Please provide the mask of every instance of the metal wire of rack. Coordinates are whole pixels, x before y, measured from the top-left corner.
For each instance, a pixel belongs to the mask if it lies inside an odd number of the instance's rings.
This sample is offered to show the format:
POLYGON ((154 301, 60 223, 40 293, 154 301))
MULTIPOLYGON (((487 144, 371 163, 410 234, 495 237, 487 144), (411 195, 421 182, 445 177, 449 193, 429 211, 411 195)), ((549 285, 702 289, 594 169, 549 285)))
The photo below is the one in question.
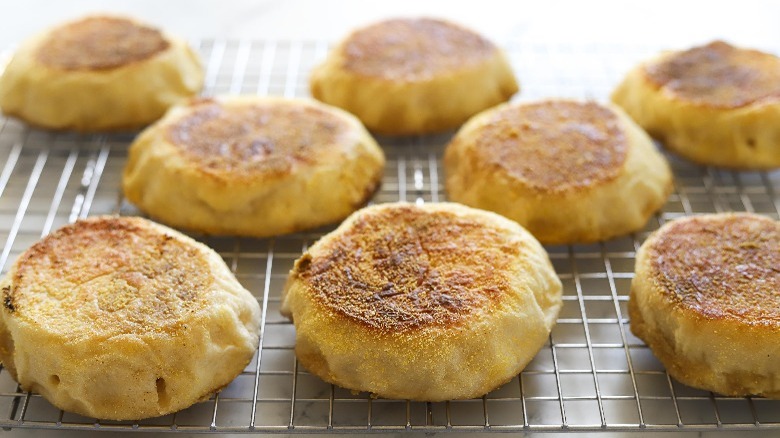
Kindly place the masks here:
MULTIPOLYGON (((22 391, 5 370, 0 370, 0 427, 69 430, 185 432, 312 433, 406 431, 512 431, 751 430, 780 429, 780 401, 724 397, 687 387, 672 380, 646 346, 630 332, 626 306, 636 250, 647 235, 665 221, 685 215, 733 210, 757 212, 778 219, 780 215, 780 172, 733 172, 701 167, 669 155, 676 177, 675 190, 663 208, 640 233, 596 244, 546 247, 564 286, 564 307, 548 342, 527 368, 509 383, 479 399, 432 403, 377 399, 326 384, 297 365, 294 354, 294 327, 279 314, 280 291, 287 273, 300 253, 328 229, 261 240, 195 236, 219 252, 245 287, 255 294, 262 306, 261 348, 242 374, 220 393, 179 413, 138 422, 100 421, 57 410, 40 396, 22 391)), ((54 228, 90 214, 140 214, 121 197, 120 178, 132 134, 84 136, 33 130, 14 120, 0 119, 0 216, 0 264, 4 272, 23 250, 54 228)), ((505 46, 524 87, 522 99, 558 96, 604 100, 626 69, 659 48, 612 45, 550 45, 543 42, 511 41, 505 46)), ((326 42, 208 40, 197 43, 207 68, 205 94, 307 95, 307 73, 329 48, 326 42)), ((385 179, 373 202, 433 202, 444 200, 440 155, 451 134, 412 138, 378 138, 388 156, 385 179)))

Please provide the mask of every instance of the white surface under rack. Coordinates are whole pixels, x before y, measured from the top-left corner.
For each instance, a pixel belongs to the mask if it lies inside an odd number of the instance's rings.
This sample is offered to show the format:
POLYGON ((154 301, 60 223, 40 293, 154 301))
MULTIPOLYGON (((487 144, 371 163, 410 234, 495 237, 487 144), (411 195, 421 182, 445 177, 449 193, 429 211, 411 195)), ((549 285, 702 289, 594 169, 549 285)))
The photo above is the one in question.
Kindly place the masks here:
MULTIPOLYGON (((666 220, 705 212, 752 211, 778 219, 780 212, 780 172, 734 172, 701 167, 669 155, 676 177, 674 193, 642 232, 597 244, 547 247, 554 265, 564 285, 564 307, 548 342, 529 366, 508 384, 480 399, 434 403, 376 399, 326 384, 299 367, 294 356, 294 327, 279 314, 280 291, 294 259, 328 229, 261 240, 194 236, 218 251, 263 307, 261 349, 242 374, 220 393, 177 414, 138 422, 107 422, 59 411, 38 395, 22 392, 4 369, 0 371, 0 427, 71 430, 183 432, 309 433, 407 431, 508 431, 751 430, 780 429, 780 401, 723 397, 683 386, 671 379, 647 347, 630 333, 626 306, 636 250, 648 234, 666 220)), ((0 242, 4 242, 0 262, 4 273, 22 251, 54 228, 90 214, 140 214, 121 197, 120 178, 132 134, 81 136, 33 130, 14 120, 0 119, 0 242)), ((591 44, 557 44, 511 41, 504 45, 522 84, 522 100, 557 96, 603 100, 630 67, 662 47, 591 44)), ((326 54, 328 43, 312 41, 240 41, 208 40, 196 42, 207 68, 205 95, 244 94, 306 96, 308 70, 326 54)), ((388 157, 385 180, 373 203, 394 201, 431 202, 445 200, 440 156, 451 134, 408 138, 378 138, 388 157)))

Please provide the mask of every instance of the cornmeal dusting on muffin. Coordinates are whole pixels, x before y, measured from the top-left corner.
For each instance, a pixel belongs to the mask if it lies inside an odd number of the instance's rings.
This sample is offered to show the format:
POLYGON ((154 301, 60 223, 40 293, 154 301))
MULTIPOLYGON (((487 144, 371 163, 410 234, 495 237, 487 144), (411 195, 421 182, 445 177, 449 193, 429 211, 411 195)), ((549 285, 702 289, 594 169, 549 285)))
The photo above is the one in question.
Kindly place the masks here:
POLYGON ((675 222, 649 250, 653 270, 659 274, 659 283, 665 293, 679 304, 708 318, 732 318, 749 321, 756 324, 780 324, 780 225, 768 218, 750 218, 734 216, 719 221, 721 226, 695 219, 688 221, 675 222))
POLYGON ((479 35, 452 24, 432 19, 396 19, 385 21, 360 30, 353 34, 343 49, 345 68, 361 75, 379 77, 390 79, 421 80, 483 61, 493 55, 496 49, 492 43, 479 35))
POLYGON ((704 46, 692 48, 675 54, 661 62, 648 65, 645 70, 649 80, 670 93, 698 105, 720 108, 737 108, 755 103, 768 98, 776 100, 780 99, 780 57, 754 50, 740 49, 721 41, 716 41, 704 46))
POLYGON ((209 289, 214 281, 207 262, 197 249, 181 241, 126 221, 98 219, 59 229, 31 247, 20 261, 11 287, 3 291, 4 306, 18 318, 25 319, 31 311, 37 320, 46 320, 47 329, 76 336, 81 331, 105 330, 117 334, 142 334, 152 330, 178 330, 182 320, 205 306, 202 295, 209 289))
POLYGON ((543 192, 561 192, 589 187, 613 180, 620 175, 627 155, 627 140, 616 115, 607 108, 592 102, 584 103, 561 101, 549 101, 505 108, 497 112, 481 131, 474 153, 479 155, 482 161, 503 169, 512 177, 522 181, 530 188, 543 192))
POLYGON ((112 17, 90 17, 65 25, 57 29, 42 43, 37 52, 37 59, 44 65, 65 70, 108 70, 147 59, 169 48, 169 43, 157 29, 135 23, 127 19, 112 17))
POLYGON ((440 211, 434 215, 411 207, 399 207, 396 212, 387 210, 360 218, 338 241, 331 242, 324 256, 313 258, 307 254, 296 264, 295 271, 300 278, 312 286, 315 297, 330 309, 372 327, 388 331, 401 331, 427 326, 440 326, 456 324, 474 311, 487 310, 511 290, 507 273, 521 251, 521 244, 509 237, 509 232, 483 226, 471 220, 440 211))
POLYGON ((231 107, 204 101, 190 114, 172 124, 168 129, 166 137, 188 159, 196 163, 203 171, 218 175, 228 175, 232 178, 257 174, 288 174, 297 163, 311 163, 318 152, 329 147, 339 147, 339 138, 349 130, 349 126, 335 115, 316 107, 291 104, 256 104, 231 107))

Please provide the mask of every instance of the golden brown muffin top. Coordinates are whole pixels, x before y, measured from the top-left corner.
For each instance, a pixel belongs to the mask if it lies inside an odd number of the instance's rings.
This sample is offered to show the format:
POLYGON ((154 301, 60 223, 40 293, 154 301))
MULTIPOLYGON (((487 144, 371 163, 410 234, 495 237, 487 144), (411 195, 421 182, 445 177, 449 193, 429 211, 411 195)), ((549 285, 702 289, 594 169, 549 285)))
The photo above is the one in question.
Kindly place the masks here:
POLYGON ((3 288, 3 303, 7 312, 15 317, 40 326, 47 331, 77 339, 82 336, 111 336, 121 334, 171 333, 186 329, 187 316, 204 308, 204 294, 214 282, 208 263, 200 250, 192 245, 152 228, 149 222, 140 218, 98 217, 79 221, 53 232, 29 248, 17 261, 10 285, 3 288))
POLYGON ((644 69, 649 80, 673 95, 697 105, 719 108, 736 108, 745 106, 767 98, 780 99, 780 57, 754 50, 740 49, 721 41, 716 41, 709 44, 673 54, 659 62, 647 65, 644 69))
POLYGON ((496 111, 485 125, 481 126, 473 150, 480 161, 500 169, 508 176, 527 188, 543 193, 557 193, 584 189, 613 180, 620 174, 627 155, 627 141, 619 119, 613 111, 601 105, 591 102, 559 101, 552 100, 520 105, 506 106, 496 111))
POLYGON ((508 230, 489 225, 471 217, 465 217, 445 211, 430 211, 422 207, 402 204, 393 207, 364 211, 344 230, 313 254, 307 251, 297 262, 292 274, 305 283, 315 298, 331 311, 364 325, 386 332, 401 332, 417 328, 450 326, 463 323, 472 313, 490 311, 511 289, 510 279, 523 244, 508 230))
POLYGON ((395 19, 383 21, 359 30, 350 35, 343 44, 344 68, 360 75, 388 79, 412 81, 428 79, 438 74, 451 72, 483 61, 493 55, 496 49, 492 43, 474 32, 448 22, 432 19, 423 18, 419 19, 395 19))
POLYGON ((225 105, 217 101, 201 100, 191 104, 191 112, 168 127, 167 139, 178 148, 181 154, 194 163, 200 171, 226 180, 249 179, 262 175, 283 175, 291 172, 296 165, 315 162, 318 155, 338 144, 339 140, 350 128, 347 122, 337 115, 318 107, 294 100, 288 101, 277 100, 225 105))
POLYGON ((677 220, 659 233, 648 254, 659 285, 669 298, 680 305, 708 319, 733 319, 751 325, 780 325, 780 223, 759 215, 745 214, 721 214, 677 220))
POLYGON ((54 29, 38 48, 37 53, 38 61, 50 67, 66 70, 109 70, 147 59, 169 48, 169 43, 159 30, 139 24, 127 19, 115 17, 96 16, 82 19, 54 29))

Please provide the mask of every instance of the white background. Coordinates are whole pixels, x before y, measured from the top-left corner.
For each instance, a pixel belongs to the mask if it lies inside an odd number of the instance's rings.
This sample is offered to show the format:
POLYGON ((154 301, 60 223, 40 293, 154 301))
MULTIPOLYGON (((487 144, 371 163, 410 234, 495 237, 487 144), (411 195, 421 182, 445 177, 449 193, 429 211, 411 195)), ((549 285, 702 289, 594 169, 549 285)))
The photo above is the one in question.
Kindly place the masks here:
POLYGON ((729 1, 646 0, 642 2, 594 0, 580 1, 416 0, 386 0, 382 1, 352 0, 329 1, 305 0, 133 0, 2 0, 0 10, 0 46, 5 47, 49 25, 90 12, 107 11, 129 13, 187 37, 215 37, 269 39, 337 39, 353 27, 370 21, 393 16, 424 15, 451 18, 476 29, 499 42, 510 37, 548 40, 610 42, 644 42, 671 47, 685 47, 717 38, 727 39, 738 44, 769 48, 780 43, 780 3, 776 1, 739 0, 729 1))

